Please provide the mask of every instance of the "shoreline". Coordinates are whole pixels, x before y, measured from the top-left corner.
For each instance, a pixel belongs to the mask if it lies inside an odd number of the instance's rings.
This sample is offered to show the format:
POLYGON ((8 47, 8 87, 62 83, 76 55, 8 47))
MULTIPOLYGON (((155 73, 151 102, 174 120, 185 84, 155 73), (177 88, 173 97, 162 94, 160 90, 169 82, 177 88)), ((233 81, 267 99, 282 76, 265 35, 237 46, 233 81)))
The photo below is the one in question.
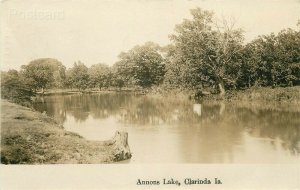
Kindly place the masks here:
POLYGON ((218 100, 219 98, 218 96, 212 97, 205 97, 202 101, 208 102, 213 101, 211 102, 218 101, 223 101, 226 103, 236 105, 240 107, 249 107, 254 108, 274 110, 283 111, 287 111, 300 112, 300 86, 294 87, 280 87, 272 89, 273 88, 253 88, 241 91, 233 91, 225 95, 224 100, 218 100))
MULTIPOLYGON (((196 92, 191 90, 179 90, 173 89, 167 90, 163 89, 153 89, 149 90, 133 89, 116 90, 108 89, 102 91, 89 89, 84 92, 80 92, 75 90, 61 89, 63 90, 51 90, 45 93, 44 96, 58 95, 77 94, 94 94, 98 93, 101 94, 120 93, 127 94, 144 95, 148 97, 155 98, 165 98, 169 100, 176 100, 174 101, 183 100, 192 101, 196 103, 213 103, 211 104, 219 103, 223 103, 236 105, 242 107, 252 107, 262 109, 267 109, 287 111, 293 111, 300 112, 300 86, 293 87, 276 87, 278 88, 262 87, 252 88, 244 90, 234 90, 228 91, 224 97, 220 97, 218 94, 214 94, 204 95, 199 97, 195 97, 196 92)), ((42 93, 37 95, 42 96, 42 93)))
POLYGON ((123 93, 136 94, 145 95, 147 92, 144 90, 130 90, 132 89, 116 90, 108 89, 99 91, 99 90, 92 89, 88 89, 83 91, 76 90, 64 89, 51 89, 48 91, 44 92, 44 94, 40 93, 42 92, 37 92, 36 95, 42 96, 59 95, 77 94, 86 94, 99 93, 103 94, 116 93, 123 93))
POLYGON ((265 109, 281 111, 287 111, 300 112, 300 86, 296 86, 294 87, 280 87, 272 89, 273 88, 264 87, 254 88, 243 90, 228 91, 224 97, 220 97, 218 94, 214 94, 206 95, 196 98, 194 96, 195 92, 191 91, 184 91, 175 90, 163 91, 163 93, 151 93, 146 95, 153 98, 165 98, 176 101, 181 100, 192 101, 196 103, 205 104, 223 104, 234 105, 240 107, 244 107, 258 109, 265 109))
POLYGON ((52 118, 43 114, 26 107, 11 103, 6 100, 1 99, 1 163, 4 164, 88 164, 111 163, 126 160, 131 158, 131 154, 127 140, 128 134, 123 132, 116 132, 115 136, 112 139, 103 141, 89 141, 75 133, 67 131, 52 118))
POLYGON ((101 93, 123 93, 136 94, 147 95, 155 97, 167 97, 171 95, 178 97, 192 99, 205 101, 206 100, 220 100, 233 101, 237 100, 248 101, 256 101, 258 100, 283 102, 300 103, 300 86, 295 86, 293 87, 278 87, 274 88, 268 87, 253 87, 248 89, 242 90, 228 90, 224 96, 225 97, 220 97, 219 94, 202 94, 201 96, 202 91, 192 90, 185 90, 167 89, 163 89, 158 87, 151 89, 145 89, 127 88, 119 90, 120 89, 107 89, 103 90, 91 89, 87 89, 83 91, 80 91, 76 89, 50 89, 44 92, 44 94, 40 92, 35 93, 38 95, 43 95, 69 94, 78 94, 101 93), (200 96, 196 94, 200 92, 200 96))

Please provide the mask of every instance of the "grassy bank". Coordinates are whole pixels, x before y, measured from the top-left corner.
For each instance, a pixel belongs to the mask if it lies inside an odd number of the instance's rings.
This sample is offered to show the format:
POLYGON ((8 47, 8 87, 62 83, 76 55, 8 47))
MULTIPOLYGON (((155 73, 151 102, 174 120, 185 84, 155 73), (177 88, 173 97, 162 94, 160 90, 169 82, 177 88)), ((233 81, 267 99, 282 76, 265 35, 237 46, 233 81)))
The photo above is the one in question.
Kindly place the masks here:
POLYGON ((192 90, 185 90, 173 89, 169 90, 158 87, 152 89, 130 88, 124 88, 120 90, 115 88, 110 88, 99 91, 99 89, 87 89, 82 92, 76 89, 50 89, 45 92, 45 95, 58 94, 86 93, 112 93, 116 92, 140 94, 147 94, 148 96, 160 98, 165 97, 163 98, 178 99, 192 99, 196 98, 203 101, 214 100, 237 101, 261 101, 270 102, 293 103, 297 104, 300 103, 300 86, 296 86, 294 87, 279 87, 275 88, 265 87, 260 87, 252 88, 244 90, 235 90, 227 91, 225 97, 221 97, 217 94, 208 94, 202 95, 195 97, 196 92, 192 90))
POLYGON ((115 150, 112 143, 108 141, 99 142, 95 141, 88 141, 77 134, 65 131, 62 127, 51 118, 45 115, 22 106, 9 102, 5 100, 1 100, 1 163, 6 164, 46 164, 69 163, 107 163, 117 161, 114 155, 115 150))
POLYGON ((290 103, 296 103, 296 104, 300 103, 300 86, 295 86, 297 87, 288 87, 282 88, 284 87, 270 88, 266 88, 268 87, 262 88, 263 87, 257 88, 253 88, 242 91, 233 91, 228 93, 225 98, 228 100, 252 101, 257 101, 280 102, 285 103, 283 102, 290 103))
POLYGON ((155 98, 165 98, 170 100, 179 101, 184 101, 191 100, 197 102, 209 104, 213 104, 226 103, 231 105, 235 105, 241 107, 249 107, 261 109, 266 109, 292 111, 300 112, 300 85, 295 87, 287 87, 269 88, 265 87, 253 88, 245 90, 239 90, 227 91, 225 97, 220 97, 219 94, 208 94, 197 97, 195 97, 196 92, 191 90, 190 91, 177 89, 173 90, 161 90, 159 89, 151 92, 146 95, 155 98))
POLYGON ((268 101, 272 102, 276 101, 279 102, 300 103, 300 86, 296 86, 294 87, 279 87, 275 88, 263 87, 252 88, 244 90, 231 90, 227 91, 225 96, 223 98, 218 94, 208 94, 208 92, 201 92, 193 90, 185 90, 173 89, 169 90, 161 89, 155 89, 148 94, 154 97, 165 97, 185 99, 186 98, 193 99, 195 98, 201 100, 216 100, 237 101, 235 100, 244 101, 268 101))
POLYGON ((288 87, 282 88, 284 87, 271 88, 265 87, 253 88, 245 90, 235 91, 228 91, 224 97, 220 97, 219 95, 210 95, 202 97, 199 101, 208 102, 220 102, 220 101, 241 107, 248 107, 261 109, 265 109, 283 111, 293 111, 300 112, 300 85, 295 87, 288 87))

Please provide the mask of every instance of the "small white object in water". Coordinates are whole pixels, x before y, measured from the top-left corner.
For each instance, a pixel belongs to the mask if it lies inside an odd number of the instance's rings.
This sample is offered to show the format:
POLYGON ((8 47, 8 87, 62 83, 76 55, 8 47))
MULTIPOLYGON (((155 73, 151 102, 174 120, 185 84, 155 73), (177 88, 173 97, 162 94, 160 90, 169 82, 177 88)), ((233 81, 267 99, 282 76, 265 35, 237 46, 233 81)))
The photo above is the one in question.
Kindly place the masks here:
POLYGON ((195 113, 200 116, 201 116, 201 104, 193 104, 193 109, 194 113, 195 113))

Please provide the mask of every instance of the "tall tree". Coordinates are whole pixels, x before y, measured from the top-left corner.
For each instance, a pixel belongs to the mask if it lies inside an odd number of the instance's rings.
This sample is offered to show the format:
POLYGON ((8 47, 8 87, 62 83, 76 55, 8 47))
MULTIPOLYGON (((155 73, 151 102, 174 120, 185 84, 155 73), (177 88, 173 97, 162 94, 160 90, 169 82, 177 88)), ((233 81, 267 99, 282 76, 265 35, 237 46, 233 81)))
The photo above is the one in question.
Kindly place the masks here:
POLYGON ((163 84, 164 88, 170 88, 172 89, 177 88, 175 89, 181 88, 182 84, 183 84, 181 74, 182 74, 181 70, 182 68, 178 61, 174 61, 177 59, 176 49, 175 45, 171 44, 168 45, 162 48, 163 56, 165 60, 165 68, 166 72, 164 76, 164 79, 163 84))
POLYGON ((242 47, 243 37, 241 29, 235 29, 233 25, 223 20, 222 24, 213 21, 213 12, 207 11, 203 11, 201 8, 191 9, 191 13, 194 19, 189 20, 185 20, 180 24, 175 27, 175 34, 171 35, 170 37, 176 47, 173 59, 175 65, 179 66, 181 81, 184 86, 190 88, 198 88, 203 83, 211 83, 219 86, 220 94, 224 95, 226 87, 235 86, 236 80, 236 73, 240 66, 241 53, 242 47))

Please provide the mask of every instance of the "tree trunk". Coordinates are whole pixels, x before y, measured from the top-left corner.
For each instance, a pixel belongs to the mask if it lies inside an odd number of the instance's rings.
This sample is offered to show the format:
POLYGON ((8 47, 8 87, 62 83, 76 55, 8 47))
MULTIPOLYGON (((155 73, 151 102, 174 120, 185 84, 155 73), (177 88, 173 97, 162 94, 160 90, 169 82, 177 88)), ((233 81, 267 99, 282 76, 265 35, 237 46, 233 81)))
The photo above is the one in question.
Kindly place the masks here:
POLYGON ((248 78, 248 88, 252 87, 251 86, 251 80, 249 76, 248 78))
POLYGON ((218 86, 220 91, 220 96, 224 96, 225 94, 225 90, 223 82, 219 82, 218 86))
POLYGON ((223 114, 225 110, 226 106, 224 102, 221 102, 220 107, 219 114, 222 115, 223 115, 223 114))
POLYGON ((42 88, 42 94, 44 94, 44 88, 42 88))

